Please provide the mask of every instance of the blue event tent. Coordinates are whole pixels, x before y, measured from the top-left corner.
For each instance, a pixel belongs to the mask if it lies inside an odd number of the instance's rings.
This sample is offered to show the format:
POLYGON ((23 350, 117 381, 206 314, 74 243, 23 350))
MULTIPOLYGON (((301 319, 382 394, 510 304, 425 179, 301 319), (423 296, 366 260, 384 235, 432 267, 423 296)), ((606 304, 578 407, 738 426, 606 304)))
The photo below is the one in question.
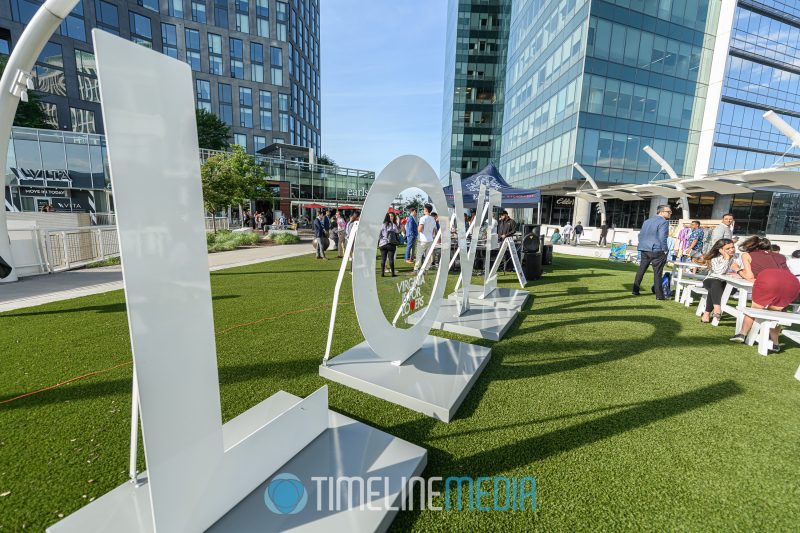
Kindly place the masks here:
MULTIPOLYGON (((481 185, 486 185, 487 189, 499 190, 502 194, 501 206, 523 208, 535 207, 540 203, 541 195, 539 189, 521 189, 510 186, 503 178, 493 163, 491 163, 476 174, 461 180, 465 208, 477 208, 477 198, 481 185)), ((454 206, 454 202, 452 186, 447 186, 444 190, 448 205, 454 206)))

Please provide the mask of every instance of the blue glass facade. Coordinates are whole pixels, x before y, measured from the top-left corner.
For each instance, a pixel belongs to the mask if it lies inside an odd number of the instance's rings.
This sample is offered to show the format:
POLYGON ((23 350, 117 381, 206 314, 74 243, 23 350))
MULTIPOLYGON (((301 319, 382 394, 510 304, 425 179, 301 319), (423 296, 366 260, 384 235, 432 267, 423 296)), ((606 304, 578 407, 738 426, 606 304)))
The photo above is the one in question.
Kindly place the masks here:
MULTIPOLYGON (((789 150, 787 158, 800 158, 800 148, 790 148, 790 141, 761 117, 766 110, 773 110, 795 129, 800 129, 800 52, 800 5, 796 2, 784 2, 777 0, 759 0, 758 2, 740 1, 736 7, 709 166, 710 173, 733 169, 753 169, 771 166, 789 150)), ((742 232, 766 231, 771 234, 800 234, 800 194, 765 191, 747 195, 738 195, 724 199, 742 232)))
POLYGON ((600 183, 642 183, 648 181, 659 169, 641 149, 648 144, 672 163, 678 173, 688 176, 693 173, 710 67, 718 3, 701 0, 636 1, 526 0, 515 4, 511 23, 503 149, 501 170, 509 182, 519 186, 561 188, 573 179, 572 163, 578 161, 600 183))
POLYGON ((448 18, 440 176, 443 182, 448 183, 451 169, 463 175, 471 175, 491 162, 499 163, 501 143, 505 91, 506 57, 511 0, 449 0, 448 18))

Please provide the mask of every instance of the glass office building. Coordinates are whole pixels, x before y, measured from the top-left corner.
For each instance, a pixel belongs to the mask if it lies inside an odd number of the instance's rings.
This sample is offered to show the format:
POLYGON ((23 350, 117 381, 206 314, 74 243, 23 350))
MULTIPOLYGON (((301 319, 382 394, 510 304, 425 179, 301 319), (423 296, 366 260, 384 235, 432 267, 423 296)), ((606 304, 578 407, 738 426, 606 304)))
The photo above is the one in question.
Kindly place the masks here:
POLYGON ((515 3, 510 32, 503 152, 501 170, 510 184, 556 190, 574 188, 572 162, 578 162, 601 184, 648 182, 659 169, 641 149, 648 144, 668 160, 680 175, 693 175, 714 41, 715 24, 719 2, 700 0, 663 1, 601 0, 571 0, 561 1, 529 0, 515 3))
MULTIPOLYGON (((45 205, 60 213, 88 213, 95 224, 114 224, 114 203, 104 135, 14 127, 6 161, 5 174, 5 203, 7 210, 24 212, 41 211, 45 205)), ((308 213, 302 206, 316 202, 327 207, 351 206, 358 207, 362 205, 376 176, 372 171, 315 164, 291 159, 256 155, 256 161, 264 168, 273 199, 252 199, 252 208, 257 210, 278 209, 294 216, 308 213)), ((199 159, 203 163, 214 151, 200 150, 199 159)), ((157 190, 153 190, 153 196, 161 193, 157 190)))
POLYGON ((491 162, 499 163, 500 155, 505 91, 506 57, 511 0, 449 0, 445 78, 440 176, 443 182, 449 183, 449 174, 451 170, 466 176, 473 174, 491 162))
MULTIPOLYGON (((231 127, 232 141, 245 147, 250 154, 278 141, 312 148, 321 155, 319 0, 80 0, 45 47, 34 68, 36 88, 44 94, 44 108, 54 129, 93 134, 104 133, 90 31, 99 28, 188 63, 193 71, 196 105, 217 115, 231 127)), ((41 0, 10 0, 0 3, 0 53, 8 54, 18 40, 24 28, 41 4, 41 0)))
MULTIPOLYGON (((717 104, 707 110, 716 127, 706 140, 710 147, 707 158, 698 165, 698 172, 715 172, 736 169, 754 169, 768 167, 785 157, 789 159, 800 158, 800 148, 791 146, 788 139, 762 118, 764 111, 773 110, 794 128, 800 131, 800 3, 773 0, 745 1, 738 2, 730 21, 726 21, 730 30, 724 77, 721 81, 717 104)), ((705 198, 698 216, 711 215, 715 207, 717 212, 732 211, 742 232, 765 231, 770 234, 800 234, 800 194, 781 191, 759 191, 752 194, 705 198)))

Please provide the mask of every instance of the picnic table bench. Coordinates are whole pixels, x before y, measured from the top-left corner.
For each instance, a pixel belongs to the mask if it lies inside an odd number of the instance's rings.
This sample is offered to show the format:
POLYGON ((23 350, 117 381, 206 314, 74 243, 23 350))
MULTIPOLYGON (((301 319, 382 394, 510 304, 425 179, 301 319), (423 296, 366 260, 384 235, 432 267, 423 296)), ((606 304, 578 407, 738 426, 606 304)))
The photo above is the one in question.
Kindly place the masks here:
MULTIPOLYGON (((758 353, 763 356, 767 356, 769 349, 772 345, 769 335, 770 330, 776 327, 781 326, 788 327, 800 324, 800 313, 791 313, 780 311, 775 311, 764 309, 757 309, 749 308, 744 311, 745 315, 752 317, 755 321, 750 331, 746 340, 747 344, 753 346, 757 341, 758 345, 758 353)), ((800 343, 800 331, 792 331, 786 330, 781 333, 795 342, 800 343)))

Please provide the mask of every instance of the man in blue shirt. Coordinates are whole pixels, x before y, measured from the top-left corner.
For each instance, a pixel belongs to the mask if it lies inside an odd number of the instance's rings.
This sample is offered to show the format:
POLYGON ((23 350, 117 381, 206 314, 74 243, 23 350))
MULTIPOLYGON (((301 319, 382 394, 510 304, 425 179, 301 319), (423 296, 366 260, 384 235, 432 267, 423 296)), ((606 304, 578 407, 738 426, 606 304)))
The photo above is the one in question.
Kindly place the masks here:
POLYGON ((405 227, 406 239, 405 262, 408 263, 414 263, 415 253, 414 253, 418 232, 418 225, 416 219, 416 209, 412 208, 409 212, 405 227))
POLYGON ((669 248, 667 243, 669 225, 668 221, 672 213, 671 207, 667 205, 658 205, 657 214, 645 221, 639 234, 638 249, 641 253, 641 261, 633 285, 632 294, 638 296, 642 280, 649 266, 652 265, 654 273, 654 291, 658 300, 666 300, 662 286, 663 269, 666 263, 669 248))

